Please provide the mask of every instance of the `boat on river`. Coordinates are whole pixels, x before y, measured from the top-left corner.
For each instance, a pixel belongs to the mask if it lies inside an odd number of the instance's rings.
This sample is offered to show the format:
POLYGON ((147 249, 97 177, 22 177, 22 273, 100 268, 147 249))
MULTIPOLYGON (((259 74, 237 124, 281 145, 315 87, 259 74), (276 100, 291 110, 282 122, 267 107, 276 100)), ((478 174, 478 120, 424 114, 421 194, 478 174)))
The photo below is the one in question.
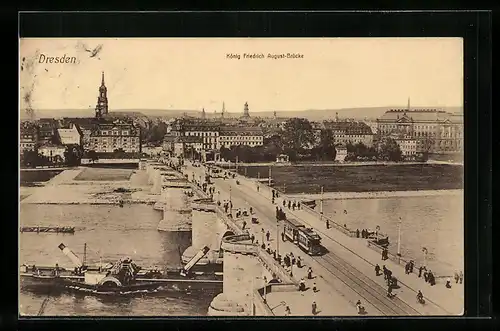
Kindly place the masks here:
POLYGON ((209 247, 202 248, 184 267, 161 270, 157 268, 143 269, 129 258, 120 259, 118 262, 95 265, 87 265, 83 262, 67 247, 62 242, 58 247, 74 264, 74 269, 61 267, 57 264, 53 266, 20 265, 20 286, 26 290, 59 289, 87 292, 91 294, 112 294, 119 295, 148 292, 152 293, 164 290, 215 290, 222 289, 222 277, 217 275, 204 273, 200 274, 192 272, 192 267, 209 252, 209 247))

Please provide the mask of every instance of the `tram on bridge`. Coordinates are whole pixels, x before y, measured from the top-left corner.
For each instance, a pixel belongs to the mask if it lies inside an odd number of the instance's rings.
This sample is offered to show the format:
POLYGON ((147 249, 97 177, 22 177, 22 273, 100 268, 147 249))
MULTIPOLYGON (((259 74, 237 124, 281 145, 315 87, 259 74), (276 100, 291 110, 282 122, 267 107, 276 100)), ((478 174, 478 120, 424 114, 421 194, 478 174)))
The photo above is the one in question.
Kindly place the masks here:
POLYGON ((306 228, 304 224, 297 220, 292 218, 288 218, 290 219, 285 219, 284 232, 284 237, 292 242, 298 246, 303 250, 310 255, 316 255, 322 253, 321 238, 318 234, 316 234, 312 228, 306 228))

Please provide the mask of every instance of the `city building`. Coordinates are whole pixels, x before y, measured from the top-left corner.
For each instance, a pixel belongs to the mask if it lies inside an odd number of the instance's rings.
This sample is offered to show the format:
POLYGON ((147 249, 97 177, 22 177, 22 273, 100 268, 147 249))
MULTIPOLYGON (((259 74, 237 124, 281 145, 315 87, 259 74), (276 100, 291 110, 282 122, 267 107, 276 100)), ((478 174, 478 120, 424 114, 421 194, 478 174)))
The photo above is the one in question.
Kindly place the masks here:
POLYGON ((104 122, 94 125, 90 134, 90 140, 87 147, 87 150, 92 150, 99 153, 112 153, 117 151, 121 151, 129 153, 136 153, 141 152, 140 129, 133 124, 120 120, 116 120, 112 122, 104 122))
POLYGON ((344 146, 337 146, 336 149, 336 154, 335 161, 338 162, 344 162, 348 154, 347 152, 347 148, 344 146))
POLYGON ((25 151, 37 151, 38 135, 38 129, 37 125, 31 122, 21 122, 20 129, 20 149, 19 151, 21 155, 25 151))
POLYGON ((404 158, 411 158, 416 156, 417 154, 417 140, 408 135, 404 135, 399 137, 395 137, 394 139, 399 146, 401 151, 404 158))
MULTIPOLYGON (((201 137, 202 149, 208 151, 217 149, 217 139, 219 134, 219 130, 221 123, 217 121, 212 121, 200 119, 189 119, 183 118, 177 120, 170 124, 170 129, 167 130, 172 136, 201 137)), ((197 145, 199 143, 199 139, 195 139, 196 143, 197 145)))
POLYGON ((253 147, 262 146, 264 136, 261 127, 247 127, 225 126, 220 128, 218 138, 217 149, 223 148, 230 148, 233 146, 245 145, 246 146, 253 147))
POLYGON ((82 144, 82 137, 81 132, 80 132, 75 124, 71 123, 69 128, 63 128, 57 129, 58 136, 61 144, 66 146, 69 145, 76 145, 81 146, 82 144))
POLYGON ((65 146, 55 144, 47 143, 43 145, 41 145, 38 149, 38 154, 42 156, 47 158, 49 162, 54 163, 59 163, 64 162, 65 158, 65 154, 64 156, 66 150, 65 146))
POLYGON ((54 137, 56 137, 57 133, 57 129, 59 128, 60 124, 57 120, 50 118, 43 118, 45 119, 40 119, 37 124, 38 124, 38 144, 41 145, 53 142, 54 137))
POLYGON ((334 141, 337 145, 337 143, 344 145, 349 144, 353 144, 362 143, 370 148, 373 144, 374 135, 370 127, 366 123, 362 122, 342 120, 342 121, 337 118, 336 121, 323 121, 323 129, 329 129, 333 132, 334 141))
POLYGON ((163 146, 163 150, 169 154, 174 157, 180 157, 185 155, 185 153, 190 151, 193 152, 202 153, 203 149, 203 137, 199 136, 189 136, 175 135, 169 134, 164 137, 163 146))
POLYGON ((417 152, 421 153, 425 152, 441 154, 448 153, 458 153, 463 152, 463 115, 449 113, 442 110, 434 109, 408 109, 392 109, 387 111, 381 118, 377 119, 379 134, 387 136, 393 134, 402 134, 411 137, 417 141, 417 152))

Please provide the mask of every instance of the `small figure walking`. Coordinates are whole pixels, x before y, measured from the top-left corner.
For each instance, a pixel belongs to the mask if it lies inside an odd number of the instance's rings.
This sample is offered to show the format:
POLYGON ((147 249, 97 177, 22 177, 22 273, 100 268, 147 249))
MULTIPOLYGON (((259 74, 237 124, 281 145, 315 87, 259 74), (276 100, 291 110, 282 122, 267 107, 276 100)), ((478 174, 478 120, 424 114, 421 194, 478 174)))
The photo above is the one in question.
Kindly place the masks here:
POLYGON ((282 241, 285 242, 285 233, 283 232, 281 232, 282 241))
POLYGON ((300 202, 297 202, 297 209, 300 210, 300 202))
POLYGON ((452 285, 451 287, 451 279, 449 278, 447 278, 446 285, 445 284, 446 288, 451 289, 452 285))
POLYGON ((266 237, 267 241, 270 241, 270 233, 268 230, 266 233, 266 237))
POLYGON ((312 269, 310 266, 307 272, 307 277, 308 279, 312 279, 312 269))
POLYGON ((456 284, 458 284, 459 280, 459 276, 457 271, 455 271, 454 274, 454 279, 456 284))
POLYGON ((242 230, 245 230, 247 224, 245 220, 244 219, 242 226, 242 230))
POLYGON ((317 291, 317 287, 315 281, 313 284, 313 292, 316 293, 317 291))
POLYGON ((376 263, 375 270, 376 276, 379 276, 380 272, 380 266, 377 264, 376 263))
POLYGON ((285 316, 289 316, 291 315, 291 311, 289 306, 287 305, 285 308, 285 316))
POLYGON ((317 314, 317 305, 315 301, 313 301, 312 306, 312 314, 315 315, 317 314))
POLYGON ((253 245, 255 238, 256 237, 252 234, 250 238, 253 245))
POLYGON ((462 284, 463 282, 464 275, 462 271, 460 271, 459 274, 459 283, 462 284))

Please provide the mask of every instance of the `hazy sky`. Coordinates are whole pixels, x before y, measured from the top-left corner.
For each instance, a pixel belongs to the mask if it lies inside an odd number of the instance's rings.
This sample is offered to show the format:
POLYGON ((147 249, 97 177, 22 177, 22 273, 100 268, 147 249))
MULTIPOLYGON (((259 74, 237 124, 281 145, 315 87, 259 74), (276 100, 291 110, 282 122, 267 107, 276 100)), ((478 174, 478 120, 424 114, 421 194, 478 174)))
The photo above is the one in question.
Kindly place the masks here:
POLYGON ((203 109, 219 112, 224 100, 228 112, 242 112, 245 101, 249 103, 250 112, 277 110, 332 109, 341 108, 389 106, 405 106, 410 96, 412 106, 463 106, 463 51, 462 38, 348 38, 266 39, 253 38, 223 39, 78 39, 59 38, 55 39, 21 39, 19 56, 25 60, 21 76, 21 109, 26 108, 26 98, 34 109, 94 109, 103 70, 105 74, 110 109, 203 109), (77 64, 39 63, 41 54, 48 56, 73 56, 77 58, 77 64), (267 59, 267 54, 300 53, 304 57, 299 59, 267 59), (265 59, 243 59, 243 53, 264 53, 265 59), (102 44, 102 50, 94 57, 84 48, 93 49, 102 44), (229 53, 241 55, 241 60, 226 58, 229 53))

